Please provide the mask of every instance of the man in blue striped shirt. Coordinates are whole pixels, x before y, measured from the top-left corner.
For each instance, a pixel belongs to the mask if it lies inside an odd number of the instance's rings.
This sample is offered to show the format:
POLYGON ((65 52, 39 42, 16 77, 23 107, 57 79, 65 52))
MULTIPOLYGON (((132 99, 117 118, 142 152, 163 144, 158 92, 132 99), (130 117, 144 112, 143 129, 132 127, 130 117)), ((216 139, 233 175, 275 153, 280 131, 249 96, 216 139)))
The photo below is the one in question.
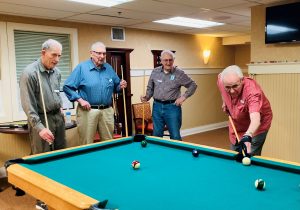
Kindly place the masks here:
POLYGON ((99 132, 101 140, 113 139, 114 121, 114 111, 112 107, 112 96, 113 92, 117 92, 127 87, 127 82, 124 80, 120 81, 119 77, 113 69, 112 66, 105 62, 106 58, 106 48, 104 44, 100 42, 96 42, 91 46, 90 55, 91 58, 77 65, 71 74, 65 82, 63 89, 70 101, 78 101, 77 114, 77 119, 79 135, 81 140, 81 144, 85 144, 92 143, 97 130, 99 132))

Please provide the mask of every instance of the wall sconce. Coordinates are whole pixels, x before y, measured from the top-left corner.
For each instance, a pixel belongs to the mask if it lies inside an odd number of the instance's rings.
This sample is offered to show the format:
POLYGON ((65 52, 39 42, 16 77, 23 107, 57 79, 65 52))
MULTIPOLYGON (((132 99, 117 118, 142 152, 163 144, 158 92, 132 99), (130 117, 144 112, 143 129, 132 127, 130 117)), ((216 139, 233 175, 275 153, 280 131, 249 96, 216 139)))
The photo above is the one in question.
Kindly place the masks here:
POLYGON ((210 50, 204 50, 203 53, 203 58, 204 64, 208 64, 209 59, 211 52, 210 50))

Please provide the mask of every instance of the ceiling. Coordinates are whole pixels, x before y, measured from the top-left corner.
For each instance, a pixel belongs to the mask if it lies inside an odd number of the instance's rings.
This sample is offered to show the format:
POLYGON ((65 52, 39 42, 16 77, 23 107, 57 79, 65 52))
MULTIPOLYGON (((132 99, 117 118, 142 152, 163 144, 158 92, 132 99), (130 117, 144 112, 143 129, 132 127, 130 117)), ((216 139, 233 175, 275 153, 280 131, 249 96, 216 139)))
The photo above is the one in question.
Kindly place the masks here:
POLYGON ((138 0, 108 8, 104 7, 77 3, 64 0, 0 0, 0 14, 4 14, 21 16, 56 20, 115 26, 119 26, 128 28, 132 28, 190 34, 199 34, 222 37, 250 34, 251 26, 251 7, 257 5, 268 4, 281 1, 279 0, 138 0), (179 16, 220 22, 225 24, 220 26, 201 29, 155 23, 151 21, 179 16))

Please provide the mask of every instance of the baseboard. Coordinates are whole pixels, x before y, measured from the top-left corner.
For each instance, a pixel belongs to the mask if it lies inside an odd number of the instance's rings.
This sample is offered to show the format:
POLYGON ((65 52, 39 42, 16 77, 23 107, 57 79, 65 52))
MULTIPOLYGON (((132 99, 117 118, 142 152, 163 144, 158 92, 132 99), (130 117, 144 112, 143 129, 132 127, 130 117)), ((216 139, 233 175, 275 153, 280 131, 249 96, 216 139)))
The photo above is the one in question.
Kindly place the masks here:
POLYGON ((226 121, 223 122, 211 124, 206 125, 192 128, 181 130, 181 135, 182 137, 187 136, 194 134, 200 133, 213 130, 226 127, 228 126, 228 122, 226 121))

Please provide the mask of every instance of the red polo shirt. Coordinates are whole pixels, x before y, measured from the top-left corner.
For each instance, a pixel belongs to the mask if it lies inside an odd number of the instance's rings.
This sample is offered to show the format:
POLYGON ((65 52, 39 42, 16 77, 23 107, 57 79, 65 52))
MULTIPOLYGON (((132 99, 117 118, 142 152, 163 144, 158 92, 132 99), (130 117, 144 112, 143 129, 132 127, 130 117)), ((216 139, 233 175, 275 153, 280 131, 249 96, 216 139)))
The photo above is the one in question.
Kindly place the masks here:
MULTIPOLYGON (((222 96, 223 100, 227 107, 230 113, 239 136, 241 138, 248 128, 250 124, 250 113, 256 112, 260 112, 261 122, 260 126, 253 136, 255 136, 269 130, 271 125, 272 117, 273 116, 269 100, 266 97, 261 88, 256 81, 248 77, 244 77, 243 81, 244 85, 242 90, 240 94, 237 98, 232 99, 228 92, 226 91, 222 82, 219 75, 218 79, 217 84, 222 96)), ((229 136, 231 143, 235 144, 235 140, 236 138, 234 132, 230 123, 229 124, 229 136)))

